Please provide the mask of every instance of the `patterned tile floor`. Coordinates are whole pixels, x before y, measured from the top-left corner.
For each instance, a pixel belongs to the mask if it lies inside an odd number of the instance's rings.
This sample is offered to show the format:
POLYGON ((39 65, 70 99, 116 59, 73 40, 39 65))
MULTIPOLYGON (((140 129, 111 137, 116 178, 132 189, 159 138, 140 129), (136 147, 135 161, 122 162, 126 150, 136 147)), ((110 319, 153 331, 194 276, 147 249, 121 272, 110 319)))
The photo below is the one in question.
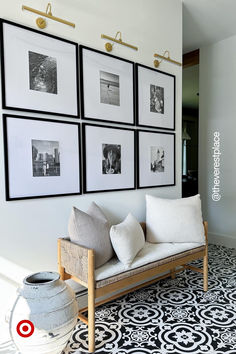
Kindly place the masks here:
MULTIPOLYGON (((96 312, 96 353, 125 354, 181 354, 185 353, 198 354, 221 354, 225 353, 236 354, 236 250, 214 245, 209 245, 209 291, 204 294, 202 275, 188 270, 179 273, 174 281, 168 278, 109 303, 98 308, 96 312)), ((79 321, 64 354, 81 353, 87 352, 87 327, 79 321)), ((193 261, 193 265, 201 266, 201 261, 193 261)))

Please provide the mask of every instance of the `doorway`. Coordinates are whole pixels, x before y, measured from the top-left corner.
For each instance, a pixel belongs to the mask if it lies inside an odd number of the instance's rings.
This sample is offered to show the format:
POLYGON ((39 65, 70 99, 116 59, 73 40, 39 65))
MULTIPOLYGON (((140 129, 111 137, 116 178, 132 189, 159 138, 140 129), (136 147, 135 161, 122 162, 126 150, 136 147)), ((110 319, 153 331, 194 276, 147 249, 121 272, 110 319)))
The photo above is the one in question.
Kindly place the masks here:
POLYGON ((198 147, 199 125, 199 50, 189 53, 183 55, 183 77, 182 122, 182 197, 189 197, 198 194, 198 147))

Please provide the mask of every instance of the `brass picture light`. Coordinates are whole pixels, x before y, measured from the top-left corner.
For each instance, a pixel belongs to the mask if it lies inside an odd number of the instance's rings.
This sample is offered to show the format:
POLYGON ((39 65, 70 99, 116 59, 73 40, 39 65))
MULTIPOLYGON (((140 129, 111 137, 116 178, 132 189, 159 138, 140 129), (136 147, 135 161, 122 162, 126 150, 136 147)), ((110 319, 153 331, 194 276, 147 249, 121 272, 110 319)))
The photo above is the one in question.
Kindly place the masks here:
MULTIPOLYGON (((108 36, 103 34, 101 34, 101 38, 103 39, 107 39, 111 41, 125 46, 135 50, 138 50, 138 47, 125 42, 123 42, 121 33, 122 32, 118 31, 115 36, 115 37, 108 36), (119 39, 118 37, 119 35, 119 39)), ((109 42, 108 41, 105 45, 105 49, 109 52, 111 52, 113 48, 114 43, 112 44, 109 42)))
POLYGON ((154 67, 157 68, 158 68, 162 61, 165 60, 180 66, 182 66, 182 63, 179 62, 170 58, 170 54, 168 50, 166 50, 163 55, 161 55, 157 53, 154 54, 154 57, 157 58, 161 58, 161 60, 159 60, 155 59, 154 62, 154 67))
POLYGON ((22 10, 25 10, 39 15, 43 17, 37 17, 36 22, 37 26, 41 29, 44 29, 46 26, 46 20, 43 18, 44 16, 45 17, 58 22, 68 25, 72 27, 75 27, 75 24, 63 19, 56 17, 52 15, 52 8, 51 3, 48 3, 47 7, 45 12, 40 11, 24 5, 22 5, 22 10))

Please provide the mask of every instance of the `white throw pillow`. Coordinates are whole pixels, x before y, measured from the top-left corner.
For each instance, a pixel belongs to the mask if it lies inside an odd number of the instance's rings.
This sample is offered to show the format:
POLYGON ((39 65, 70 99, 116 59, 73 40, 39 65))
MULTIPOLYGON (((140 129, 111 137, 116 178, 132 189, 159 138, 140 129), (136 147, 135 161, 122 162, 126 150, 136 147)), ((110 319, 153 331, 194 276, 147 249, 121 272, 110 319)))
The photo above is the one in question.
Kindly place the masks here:
POLYGON ((138 252, 144 247, 145 243, 145 239, 143 230, 139 223, 133 215, 129 213, 125 220, 121 223, 117 225, 113 225, 111 228, 110 233, 111 242, 114 250, 119 260, 128 268, 131 264, 138 252))
POLYGON ((72 208, 71 216, 70 216, 68 228, 70 240, 80 245, 85 247, 94 249, 95 253, 95 269, 101 266, 111 259, 113 255, 113 251, 109 235, 109 231, 110 227, 108 222, 105 216, 99 207, 93 202, 90 207, 87 213, 83 212, 75 207, 72 208))
POLYGON ((188 242, 205 243, 204 229, 203 224, 202 216, 200 194, 192 197, 172 200, 159 198, 148 195, 146 195, 146 240, 151 243, 174 242, 188 242))

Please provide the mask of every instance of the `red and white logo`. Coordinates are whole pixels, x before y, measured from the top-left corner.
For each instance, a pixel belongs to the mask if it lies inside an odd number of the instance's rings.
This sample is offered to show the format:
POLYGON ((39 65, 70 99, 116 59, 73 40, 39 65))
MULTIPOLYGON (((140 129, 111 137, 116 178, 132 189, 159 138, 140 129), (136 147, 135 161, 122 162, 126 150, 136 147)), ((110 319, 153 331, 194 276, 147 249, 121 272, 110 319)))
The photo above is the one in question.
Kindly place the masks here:
POLYGON ((34 326, 32 322, 28 320, 21 320, 17 325, 16 330, 19 336, 24 337, 30 337, 34 332, 34 326))

